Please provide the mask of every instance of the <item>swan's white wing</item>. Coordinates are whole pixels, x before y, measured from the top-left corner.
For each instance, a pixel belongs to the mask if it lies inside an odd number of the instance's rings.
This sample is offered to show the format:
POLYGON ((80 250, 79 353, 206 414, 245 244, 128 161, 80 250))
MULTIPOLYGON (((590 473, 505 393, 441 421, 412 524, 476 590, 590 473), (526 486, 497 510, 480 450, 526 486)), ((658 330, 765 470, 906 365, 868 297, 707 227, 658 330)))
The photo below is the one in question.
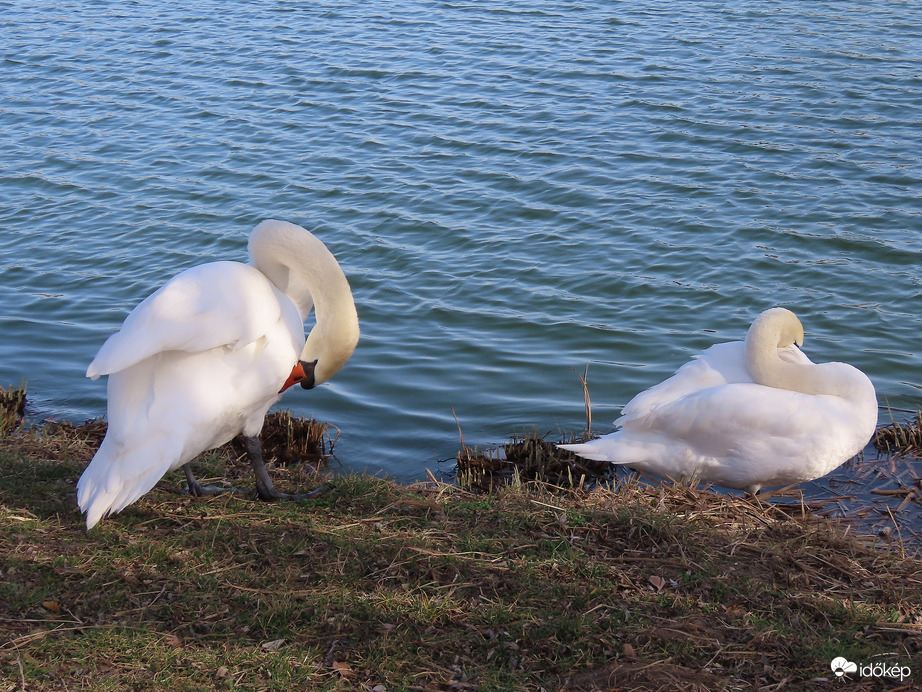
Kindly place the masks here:
POLYGON ((251 266, 234 262, 216 262, 195 267, 178 274, 143 301, 129 314, 119 331, 108 338, 87 370, 87 376, 94 378, 123 370, 155 354, 170 351, 200 352, 221 346, 235 350, 255 341, 267 333, 280 319, 279 293, 261 272, 251 266))
POLYGON ((812 479, 824 475, 859 451, 862 444, 855 445, 852 432, 855 425, 853 408, 840 397, 806 394, 761 386, 753 383, 737 383, 708 389, 658 407, 645 416, 628 421, 621 430, 585 444, 565 447, 587 458, 628 465, 673 478, 697 478, 732 488, 755 488, 812 479))
MULTIPOLYGON (((753 383, 752 378, 745 365, 745 342, 729 342, 713 345, 684 365, 673 375, 664 381, 638 394, 623 408, 621 417, 614 422, 618 425, 623 425, 629 421, 644 417, 659 407, 679 400, 707 389, 733 383, 753 383)), ((808 363, 812 362, 795 346, 778 349, 779 356, 785 361, 797 363, 808 363)))
POLYGON ((619 425, 648 415, 657 408, 705 389, 733 382, 752 382, 745 365, 745 346, 743 342, 730 342, 713 345, 684 365, 670 377, 662 382, 636 395, 622 410, 622 415, 615 423, 619 425))
POLYGON ((102 444, 78 482, 78 505, 87 515, 87 527, 91 528, 104 515, 119 511, 149 491, 166 472, 192 459, 201 452, 225 443, 241 431, 250 436, 258 434, 267 410, 279 398, 278 389, 300 350, 299 340, 290 331, 300 327, 295 316, 289 323, 279 322, 267 337, 236 350, 217 348, 195 353, 168 351, 111 374, 108 379, 108 432, 102 444))
POLYGON ((818 404, 820 397, 748 383, 737 383, 708 389, 660 407, 643 419, 630 422, 630 432, 654 431, 671 439, 681 441, 703 456, 718 458, 745 456, 761 456, 767 450, 774 450, 782 456, 787 450, 777 447, 789 445, 802 446, 807 438, 823 434, 821 430, 825 413, 818 404))
MULTIPOLYGON (((831 405, 824 398, 755 384, 745 365, 745 346, 743 342, 731 342, 712 346, 683 367, 673 377, 634 398, 618 423, 634 432, 654 432, 667 438, 689 444, 701 454, 714 457, 735 456, 744 448, 755 451, 784 438, 796 440, 795 444, 802 444, 805 437, 816 435, 816 427, 829 413, 831 405), (645 406, 634 406, 637 400, 645 406)), ((779 349, 780 358, 790 362, 811 363, 797 347, 779 349)))

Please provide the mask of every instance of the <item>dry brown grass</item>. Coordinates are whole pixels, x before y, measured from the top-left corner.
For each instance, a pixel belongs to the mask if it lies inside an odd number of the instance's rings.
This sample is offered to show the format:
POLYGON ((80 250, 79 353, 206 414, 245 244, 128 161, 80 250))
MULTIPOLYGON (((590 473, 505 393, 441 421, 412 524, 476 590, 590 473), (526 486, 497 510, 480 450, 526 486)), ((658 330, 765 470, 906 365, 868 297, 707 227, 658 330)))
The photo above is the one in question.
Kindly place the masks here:
MULTIPOLYGON (((308 503, 261 503, 230 495, 198 499, 177 495, 168 482, 91 533, 84 532, 71 492, 83 463, 22 454, 7 444, 0 452, 7 483, 0 491, 0 631, 0 671, 15 689, 198 689, 435 690, 686 690, 813 689, 833 681, 828 662, 838 654, 860 662, 887 653, 908 666, 922 655, 922 561, 844 534, 837 524, 760 502, 680 485, 630 482, 585 491, 535 483, 482 494, 435 481, 403 487, 364 475, 328 479, 328 494, 308 503)), ((881 689, 874 681, 853 680, 849 690, 881 689)))
MULTIPOLYGON (((838 655, 853 661, 885 660, 912 667, 911 686, 922 676, 922 561, 903 545, 848 533, 841 522, 820 519, 824 505, 787 492, 767 502, 678 484, 621 480, 581 484, 570 466, 563 484, 524 480, 486 493, 436 481, 401 486, 369 476, 324 477, 327 493, 307 502, 266 504, 233 494, 196 499, 176 491, 182 474, 172 474, 138 502, 87 533, 74 503, 74 484, 105 431, 98 421, 79 426, 57 424, 0 438, 0 690, 199 689, 424 690, 810 690, 838 688, 828 662, 838 655)), ((231 449, 200 462, 231 478, 250 472, 231 449)), ((533 459, 551 454, 549 443, 514 439, 510 450, 533 459)), ((848 690, 911 689, 902 682, 852 678, 848 690)), ((273 473, 300 487, 302 479, 287 474, 305 465, 284 458, 273 473)), ((283 417, 277 427, 281 447, 297 437, 283 417)))

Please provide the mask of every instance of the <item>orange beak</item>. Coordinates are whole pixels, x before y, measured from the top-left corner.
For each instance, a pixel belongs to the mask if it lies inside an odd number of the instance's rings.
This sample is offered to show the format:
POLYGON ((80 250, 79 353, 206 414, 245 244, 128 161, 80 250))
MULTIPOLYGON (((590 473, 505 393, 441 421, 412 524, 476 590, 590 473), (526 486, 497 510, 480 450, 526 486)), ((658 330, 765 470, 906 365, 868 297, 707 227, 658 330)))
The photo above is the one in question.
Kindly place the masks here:
POLYGON ((278 392, 281 393, 296 384, 307 380, 307 375, 301 362, 299 360, 292 369, 290 374, 282 387, 278 392))

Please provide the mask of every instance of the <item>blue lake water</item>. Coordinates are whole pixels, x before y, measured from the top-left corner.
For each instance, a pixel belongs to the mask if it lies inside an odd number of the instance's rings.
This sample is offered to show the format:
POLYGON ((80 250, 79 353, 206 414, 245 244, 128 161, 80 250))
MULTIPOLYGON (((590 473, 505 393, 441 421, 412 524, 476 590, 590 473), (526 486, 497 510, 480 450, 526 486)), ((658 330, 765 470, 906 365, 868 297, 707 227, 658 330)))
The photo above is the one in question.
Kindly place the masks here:
POLYGON ((381 470, 402 480, 418 479, 458 450, 457 414, 468 444, 492 444, 522 430, 579 430, 583 425, 583 394, 576 373, 588 364, 596 430, 604 433, 621 405, 711 343, 742 338, 754 315, 776 304, 794 309, 808 330, 805 349, 812 359, 849 361, 872 377, 882 403, 913 409, 922 405, 922 10, 917 2, 557 2, 203 2, 0 2, 0 133, 0 384, 28 383, 34 414, 80 421, 106 413, 105 382, 85 379, 86 364, 131 308, 170 276, 192 265, 219 259, 244 260, 247 232, 263 218, 283 218, 311 229, 329 245, 351 279, 363 335, 352 360, 329 384, 315 391, 289 390, 281 406, 330 421, 341 429, 336 456, 345 469, 381 470))

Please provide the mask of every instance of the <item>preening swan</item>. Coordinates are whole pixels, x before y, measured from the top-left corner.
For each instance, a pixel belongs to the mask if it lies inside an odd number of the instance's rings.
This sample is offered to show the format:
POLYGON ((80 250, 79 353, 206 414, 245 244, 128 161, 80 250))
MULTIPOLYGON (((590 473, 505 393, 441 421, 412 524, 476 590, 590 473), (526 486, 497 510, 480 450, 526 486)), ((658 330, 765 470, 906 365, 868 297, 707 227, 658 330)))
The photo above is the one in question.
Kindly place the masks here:
POLYGON ((665 381, 635 396, 624 408, 616 423, 620 430, 584 444, 559 445, 586 458, 623 465, 671 479, 695 479, 755 493, 761 488, 808 481, 825 475, 862 450, 876 430, 878 406, 875 390, 868 377, 853 366, 839 362, 814 364, 800 350, 804 335, 802 324, 792 311, 775 307, 762 313, 752 324, 744 341, 713 345, 665 381))
POLYGON ((202 452, 220 446, 243 432, 256 478, 257 493, 261 499, 289 498, 275 490, 262 461, 259 436, 268 408, 278 400, 282 391, 297 382, 308 389, 331 378, 350 358, 359 338, 358 319, 349 284, 337 261, 321 241, 299 225, 267 219, 252 231, 248 245, 250 264, 226 261, 204 264, 179 273, 139 304, 103 345, 85 373, 92 378, 108 375, 108 430, 100 448, 77 483, 77 500, 90 529, 106 515, 118 512, 148 492, 164 474, 183 465, 192 492, 202 492, 187 463, 202 452), (304 321, 314 307, 317 321, 305 340, 304 321))

